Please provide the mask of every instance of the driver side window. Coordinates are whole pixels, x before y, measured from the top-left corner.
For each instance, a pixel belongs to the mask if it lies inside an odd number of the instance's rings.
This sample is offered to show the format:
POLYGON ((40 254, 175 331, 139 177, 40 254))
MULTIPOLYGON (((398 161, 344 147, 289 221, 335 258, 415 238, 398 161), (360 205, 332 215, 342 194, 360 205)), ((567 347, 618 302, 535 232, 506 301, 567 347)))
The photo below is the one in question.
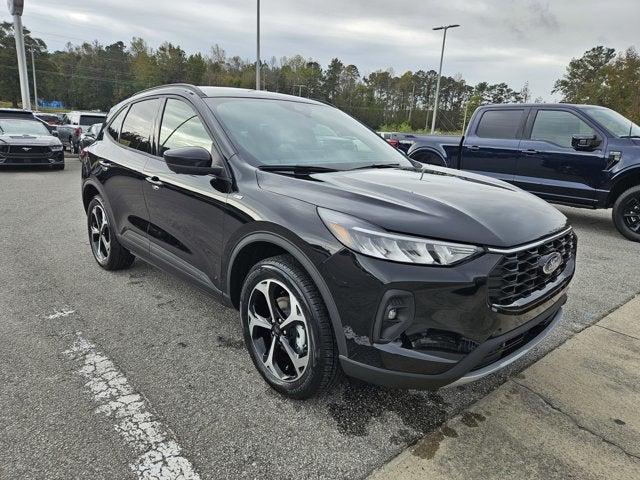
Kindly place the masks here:
POLYGON ((539 140, 548 142, 566 148, 572 148, 572 135, 592 135, 596 133, 591 127, 577 116, 570 112, 555 110, 538 110, 531 133, 531 140, 539 140))
POLYGON ((175 148, 188 147, 201 147, 212 153, 212 141, 202 122, 197 115, 193 108, 184 102, 170 97, 167 101, 162 118, 160 133, 160 142, 159 155, 163 155, 165 151, 175 148))

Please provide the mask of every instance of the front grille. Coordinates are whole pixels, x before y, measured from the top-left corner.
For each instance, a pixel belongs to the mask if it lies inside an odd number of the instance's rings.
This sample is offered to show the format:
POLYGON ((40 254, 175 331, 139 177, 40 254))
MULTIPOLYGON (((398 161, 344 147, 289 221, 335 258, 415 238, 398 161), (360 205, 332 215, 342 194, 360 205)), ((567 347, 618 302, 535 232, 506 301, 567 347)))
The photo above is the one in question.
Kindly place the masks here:
POLYGON ((50 153, 50 148, 47 146, 41 146, 19 145, 10 145, 8 153, 12 155, 29 156, 48 154, 50 153))
POLYGON ((577 239, 572 230, 564 235, 537 246, 512 253, 506 254, 490 274, 488 281, 488 291, 489 301, 491 305, 506 306, 526 298, 535 292, 543 289, 548 285, 556 281, 563 271, 571 258, 575 256, 577 239), (559 252, 562 258, 561 265, 550 274, 545 274, 540 264, 541 259, 554 252, 559 252))
POLYGON ((550 316, 526 331, 514 337, 508 339, 501 343, 484 357, 471 371, 475 371, 492 364, 512 354, 530 342, 546 329, 553 319, 555 315, 550 315, 550 316))

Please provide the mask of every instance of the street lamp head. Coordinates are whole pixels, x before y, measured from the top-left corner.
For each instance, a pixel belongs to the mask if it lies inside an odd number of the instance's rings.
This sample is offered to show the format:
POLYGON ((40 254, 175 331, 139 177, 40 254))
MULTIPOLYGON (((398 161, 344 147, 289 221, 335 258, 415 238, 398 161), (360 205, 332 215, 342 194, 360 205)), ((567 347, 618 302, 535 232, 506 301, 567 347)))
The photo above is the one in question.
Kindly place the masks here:
POLYGON ((434 27, 433 30, 446 30, 450 28, 454 28, 459 27, 461 26, 458 24, 451 24, 449 25, 442 26, 436 27, 434 27))
POLYGON ((18 15, 16 16, 21 16, 23 12, 24 5, 24 1, 22 0, 7 0, 7 6, 11 15, 13 16, 18 15))

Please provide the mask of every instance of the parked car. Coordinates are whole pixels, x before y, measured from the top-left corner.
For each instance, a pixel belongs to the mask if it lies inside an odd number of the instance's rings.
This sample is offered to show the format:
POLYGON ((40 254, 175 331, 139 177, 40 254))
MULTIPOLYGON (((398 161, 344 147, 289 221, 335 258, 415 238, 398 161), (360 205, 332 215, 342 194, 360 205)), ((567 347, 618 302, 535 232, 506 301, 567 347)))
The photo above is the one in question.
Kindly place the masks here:
POLYGON ((51 135, 41 120, 37 119, 30 110, 0 109, 0 166, 7 166, 48 165, 55 169, 64 169, 64 158, 63 147, 59 139, 51 135))
POLYGON ((74 153, 79 153, 79 145, 80 135, 93 124, 104 122, 106 114, 98 111, 71 111, 64 115, 61 125, 57 127, 58 135, 64 146, 74 153))
POLYGON ((406 153, 413 144, 416 138, 416 134, 409 133, 391 132, 377 132, 380 136, 386 140, 389 144, 396 148, 397 148, 406 153))
POLYGON ((102 129, 103 123, 96 123, 92 125, 85 131, 80 135, 79 144, 79 151, 81 155, 83 150, 94 142, 100 131, 102 129))
POLYGON ((599 106, 560 104, 483 105, 474 113, 464 137, 419 136, 408 151, 409 157, 424 163, 440 165, 490 176, 509 182, 551 202, 584 208, 611 208, 614 224, 621 234, 634 241, 640 241, 640 127, 613 110, 599 106))
POLYGON ((56 114, 38 112, 34 114, 37 118, 52 126, 56 126, 61 124, 62 123, 60 117, 56 114))
POLYGON ((246 347, 258 371, 272 388, 292 398, 306 398, 332 386, 341 369, 348 375, 381 385, 409 388, 433 388, 472 381, 495 372, 525 354, 558 325, 575 265, 576 238, 564 215, 545 201, 496 179, 430 166, 420 167, 359 122, 332 106, 300 97, 243 89, 170 85, 143 91, 113 108, 95 142, 82 153, 82 194, 90 245, 97 264, 108 271, 128 268, 136 256, 198 285, 226 305, 239 309, 246 347), (343 140, 325 142, 328 135, 343 140))

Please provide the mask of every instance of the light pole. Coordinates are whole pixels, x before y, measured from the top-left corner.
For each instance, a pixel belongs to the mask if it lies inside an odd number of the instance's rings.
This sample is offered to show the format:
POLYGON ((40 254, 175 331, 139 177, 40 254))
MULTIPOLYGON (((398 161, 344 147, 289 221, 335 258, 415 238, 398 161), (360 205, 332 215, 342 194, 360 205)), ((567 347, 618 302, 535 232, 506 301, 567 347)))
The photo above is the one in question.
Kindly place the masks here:
POLYGON ((23 109, 30 110, 30 98, 28 82, 28 76, 24 43, 23 30, 21 18, 23 12, 24 0, 8 0, 7 4, 11 15, 13 16, 14 26, 14 32, 17 56, 21 95, 23 109))
POLYGON ((455 28, 461 26, 457 24, 452 24, 450 25, 442 26, 433 28, 434 31, 440 30, 444 30, 441 54, 436 89, 433 115, 432 119, 431 134, 433 134, 435 130, 436 119, 438 106, 440 85, 442 68, 444 51, 447 32, 448 28, 455 28))
POLYGON ((34 98, 35 110, 38 111, 37 94, 36 72, 35 65, 34 52, 34 48, 30 49, 32 64, 33 85, 34 91, 34 98))
POLYGON ((257 27, 256 60, 256 90, 261 90, 260 67, 260 10, 260 0, 257 0, 257 27))

